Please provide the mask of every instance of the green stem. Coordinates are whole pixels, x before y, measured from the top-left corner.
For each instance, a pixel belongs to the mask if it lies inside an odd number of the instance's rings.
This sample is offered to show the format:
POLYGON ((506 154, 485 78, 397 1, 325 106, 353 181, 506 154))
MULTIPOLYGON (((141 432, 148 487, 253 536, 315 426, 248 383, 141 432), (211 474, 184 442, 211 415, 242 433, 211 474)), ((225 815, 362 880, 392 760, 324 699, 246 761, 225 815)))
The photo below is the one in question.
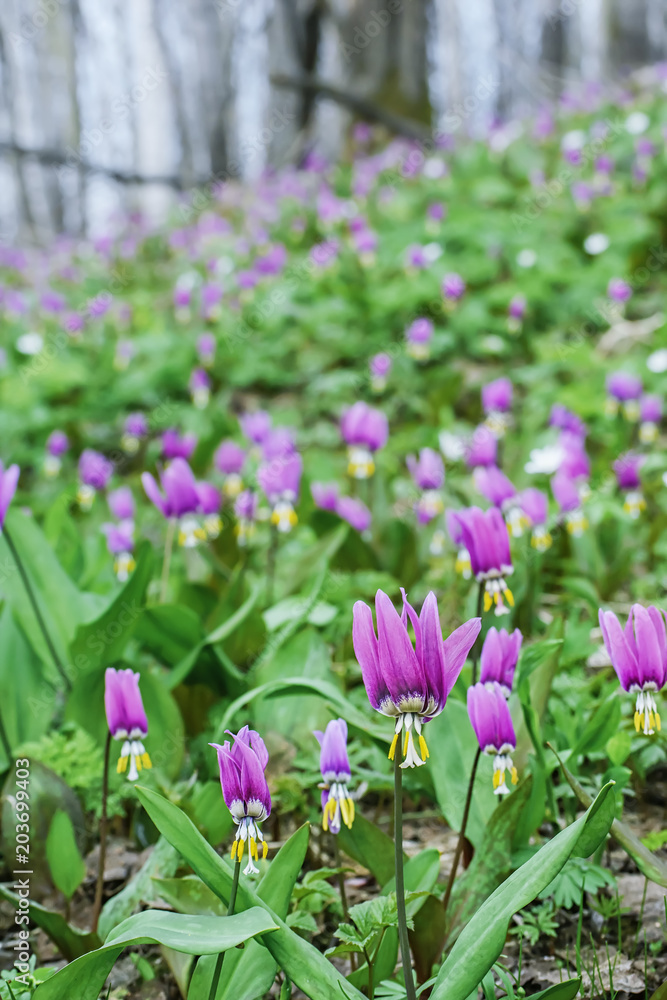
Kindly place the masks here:
POLYGON ((160 603, 162 604, 166 603, 167 597, 170 569, 176 526, 176 518, 170 518, 168 524, 166 536, 162 570, 161 576, 160 603))
POLYGON ((462 821, 459 837, 443 901, 443 907, 446 913, 447 910, 459 862, 462 854, 466 831, 470 810, 476 773, 481 755, 481 749, 478 748, 474 761, 470 776, 462 821))
POLYGON ((267 606, 271 606, 273 602, 273 596, 275 575, 276 559, 278 544, 278 530, 276 525, 271 524, 270 531, 270 539, 267 557, 267 606))
POLYGON ((373 966, 373 961, 370 956, 367 949, 364 946, 363 953, 367 963, 368 973, 368 996, 369 1000, 374 1000, 373 966))
POLYGON ((68 691, 71 690, 71 683, 68 677, 64 666, 51 639, 39 607, 36 596, 17 550, 5 525, 2 530, 7 544, 14 559, 39 626, 56 668, 63 680, 68 691))
POLYGON ((394 800, 394 834, 395 856, 395 876, 397 903, 398 927, 401 955, 407 1000, 416 1000, 416 996, 411 961, 405 900, 402 841, 403 837, 402 798, 402 774, 399 748, 397 748, 394 760, 394 777, 395 781, 394 800))
POLYGON ((107 812, 111 734, 109 730, 105 744, 102 791, 102 810, 100 824, 100 845, 98 869, 92 921, 92 933, 97 932, 102 905, 107 834, 108 817, 107 812))
MULTIPOLYGON (((225 951, 218 954, 209 993, 209 1000, 215 1000, 217 992, 223 964, 225 951)), ((227 911, 227 916, 232 916, 234 912, 240 873, 240 861, 236 860, 234 867, 234 871, 229 903, 227 911)))

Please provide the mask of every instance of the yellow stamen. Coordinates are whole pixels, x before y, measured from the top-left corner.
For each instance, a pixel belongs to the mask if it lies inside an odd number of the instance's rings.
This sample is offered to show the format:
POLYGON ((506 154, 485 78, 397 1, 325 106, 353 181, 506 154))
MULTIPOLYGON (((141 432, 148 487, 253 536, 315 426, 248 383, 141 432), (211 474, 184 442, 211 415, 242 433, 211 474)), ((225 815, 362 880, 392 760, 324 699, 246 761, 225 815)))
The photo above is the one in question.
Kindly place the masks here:
POLYGON ((421 756, 423 761, 426 761, 430 756, 429 751, 424 737, 421 733, 419 736, 419 744, 421 756))
POLYGON ((231 859, 235 861, 238 848, 238 841, 234 840, 231 850, 231 859))
POLYGON ((397 732, 393 738, 388 755, 388 758, 393 761, 395 757, 395 753, 399 734, 397 732))
POLYGON ((238 842, 237 859, 240 863, 244 853, 245 843, 241 838, 238 842))
POLYGON ((517 784, 518 782, 518 775, 517 768, 513 766, 512 769, 511 774, 511 778, 512 784, 517 784))
POLYGON ((659 732, 661 729, 661 721, 659 713, 657 711, 654 713, 655 721, 655 729, 659 732))
POLYGON ((403 745, 403 750, 402 754, 404 758, 406 757, 411 736, 410 730, 406 730, 405 737, 403 745))
POLYGON ((644 723, 644 717, 643 713, 636 711, 634 715, 634 720, 635 728, 638 733, 643 729, 644 723))
POLYGON ((505 772, 503 768, 502 770, 495 770, 493 776, 493 785, 494 789, 498 788, 504 781, 504 776, 505 772))
POLYGON ((348 828, 351 827, 351 823, 349 820, 348 799, 341 799, 340 802, 341 815, 344 823, 348 828))
MULTIPOLYGON (((351 829, 354 820, 355 808, 353 800, 350 798, 344 799, 347 815, 347 819, 343 813, 343 817, 346 825, 351 829)), ((342 802, 341 805, 342 808, 342 802)))
POLYGON ((263 841, 262 848, 262 853, 263 859, 266 859, 268 852, 268 845, 266 841, 263 841))
POLYGON ((491 609, 493 603, 493 599, 491 595, 488 591, 485 591, 484 596, 484 611, 487 612, 491 609))
POLYGON ((135 764, 138 772, 142 770, 142 764, 141 759, 138 755, 136 758, 135 756, 135 764))
POLYGON ((144 753, 141 757, 141 759, 144 769, 152 769, 152 763, 148 753, 144 751, 144 753))
POLYGON ((258 856, 257 846, 254 837, 250 837, 249 844, 249 850, 251 857, 257 860, 258 856))
POLYGON ((123 773, 127 770, 128 756, 122 756, 118 758, 117 767, 117 773, 123 773))
POLYGON ((504 592, 504 596, 507 600, 507 601, 511 608, 515 606, 515 601, 511 591, 508 587, 504 592))

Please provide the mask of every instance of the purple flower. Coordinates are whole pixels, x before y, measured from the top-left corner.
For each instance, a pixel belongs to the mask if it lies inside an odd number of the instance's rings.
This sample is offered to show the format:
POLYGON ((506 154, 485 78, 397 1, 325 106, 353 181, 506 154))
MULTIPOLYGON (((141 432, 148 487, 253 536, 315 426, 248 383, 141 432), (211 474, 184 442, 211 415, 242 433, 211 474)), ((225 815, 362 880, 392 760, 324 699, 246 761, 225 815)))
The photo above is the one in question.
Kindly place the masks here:
POLYGON ((210 366, 214 360, 216 347, 216 340, 212 333, 203 333, 197 338, 196 348, 199 359, 204 366, 210 366))
POLYGON ((387 379, 392 367, 392 360, 389 354, 382 352, 375 355, 370 359, 369 366, 371 377, 372 387, 377 391, 381 391, 385 387, 387 379))
POLYGON ((244 449, 231 439, 227 439, 220 444, 214 455, 214 463, 217 469, 224 475, 239 474, 243 467, 246 457, 246 453, 244 449))
POLYGON ((284 458, 295 453, 296 449, 295 437, 293 430, 287 427, 280 427, 270 430, 262 445, 262 454, 265 462, 270 462, 276 459, 284 458))
POLYGON ((50 435, 46 443, 46 448, 49 455, 58 458, 67 452, 69 448, 69 441, 67 435, 62 431, 58 430, 54 430, 50 435))
POLYGON ((266 253, 257 257, 254 263, 254 269, 258 275, 267 276, 274 276, 280 274, 284 267, 287 260, 287 250, 283 244, 278 243, 270 247, 266 253))
POLYGON ((164 495, 160 490, 154 478, 150 473, 144 472, 141 477, 144 489, 148 497, 167 519, 175 518, 180 519, 179 532, 179 545, 186 547, 192 547, 205 538, 205 533, 195 518, 191 516, 199 511, 200 499, 195 478, 187 462, 181 458, 176 458, 159 474, 164 495))
POLYGON ((477 489, 490 503, 502 510, 508 503, 516 497, 516 489, 507 476, 495 465, 476 467, 473 474, 474 483, 477 489))
POLYGON ((599 610, 599 619, 605 646, 624 690, 637 695, 634 723, 637 731, 650 735, 661 728, 660 717, 657 710, 655 695, 664 685, 667 678, 667 642, 664 611, 652 606, 645 608, 638 604, 633 604, 626 625, 623 630, 614 612, 599 610))
POLYGON ((314 734, 320 745, 320 768, 323 780, 322 791, 323 829, 337 835, 341 827, 341 817, 347 827, 351 829, 355 813, 354 802, 350 795, 347 786, 351 778, 351 774, 347 751, 347 722, 341 718, 329 722, 324 733, 315 730, 314 734))
POLYGON ((126 582, 137 565, 133 557, 134 543, 134 521, 125 519, 118 524, 108 523, 102 524, 101 529, 107 538, 107 547, 110 554, 114 555, 114 571, 118 580, 122 583, 126 582))
POLYGON ((79 476, 81 484, 77 496, 80 507, 84 510, 90 509, 96 492, 105 488, 113 472, 113 464, 102 454, 92 449, 85 449, 80 456, 78 466, 79 476))
POLYGON ((639 405, 638 400, 642 393, 642 382, 640 378, 628 372, 621 371, 610 374, 606 381, 606 386, 608 395, 607 406, 607 412, 611 415, 616 415, 619 403, 623 404, 623 412, 628 420, 637 420, 639 416, 639 405))
POLYGON ((427 208, 427 218, 430 220, 439 222, 443 220, 445 216, 445 207, 442 202, 432 202, 427 208))
POLYGON ((587 427, 579 417, 574 413, 561 404, 558 403, 553 405, 550 417, 549 425, 571 433, 578 436, 583 439, 587 434, 587 427))
POLYGON ((368 478, 373 475, 375 468, 373 455, 386 444, 388 437, 388 422, 384 413, 367 405, 364 401, 359 401, 343 413, 340 426, 342 436, 348 447, 348 474, 357 479, 368 478))
POLYGON ((623 490, 637 490, 640 486, 639 471, 647 456, 629 452, 619 457, 613 464, 613 467, 619 488, 623 490))
POLYGON ((516 785, 518 778, 511 756, 516 747, 516 738, 508 705, 500 685, 494 682, 486 684, 480 682, 468 689, 467 700, 469 717, 481 750, 486 753, 494 755, 493 785, 495 794, 505 794, 509 792, 505 778, 506 771, 510 771, 512 783, 516 785))
POLYGON ((480 425, 474 432, 467 446, 465 457, 468 467, 473 468, 480 466, 496 465, 498 445, 496 435, 485 425, 480 425))
POLYGON ((378 589, 375 601, 377 628, 376 636, 371 608, 362 601, 356 602, 353 609, 353 642, 355 655, 361 667, 365 688, 372 707, 381 713, 396 719, 394 736, 388 756, 393 761, 400 734, 405 731, 402 767, 420 766, 428 757, 428 749, 421 731, 423 725, 441 712, 481 628, 481 619, 475 617, 459 627, 443 642, 436 598, 432 591, 427 595, 419 617, 409 604, 403 589, 403 615, 399 616, 388 596, 378 589), (408 617, 416 637, 414 649, 408 633, 408 617), (417 755, 412 731, 413 724, 422 758, 417 755))
POLYGON ((525 315, 527 307, 527 302, 525 297, 519 294, 514 296, 510 301, 508 308, 508 313, 509 319, 515 323, 518 323, 522 321, 525 315))
POLYGON ((465 283, 462 277, 456 273, 446 273, 442 282, 442 293, 446 300, 453 302, 458 301, 463 295, 466 289, 465 283))
POLYGON ((455 511, 450 509, 445 512, 445 521, 448 533, 453 544, 458 549, 457 553, 455 567, 456 572, 462 576, 466 580, 472 576, 472 572, 470 555, 465 545, 462 526, 459 517, 460 511, 455 511))
POLYGON ((651 443, 655 442, 658 436, 659 427, 662 417, 662 402, 661 398, 655 395, 645 394, 640 398, 640 419, 639 438, 642 443, 651 443))
POLYGON ((257 480, 272 507, 271 522, 281 532, 289 532, 297 522, 297 516, 294 510, 294 504, 298 497, 303 465, 301 457, 297 452, 287 456, 275 459, 269 463, 263 463, 259 468, 257 474, 257 480))
POLYGON ((513 389, 511 381, 508 378, 502 377, 483 386, 481 391, 482 405, 485 414, 496 413, 505 413, 510 409, 512 402, 513 389))
POLYGON ((250 490, 244 490, 237 496, 234 506, 234 511, 237 521, 235 531, 240 546, 245 546, 254 531, 257 509, 257 495, 250 490))
POLYGON ((192 371, 189 382, 189 387, 194 405, 199 409, 204 409, 208 404, 210 397, 210 393, 211 381, 206 371, 202 368, 197 367, 192 371))
POLYGON ((433 337, 434 327, 432 320, 425 317, 419 317, 412 322, 406 331, 407 353, 416 360, 426 360, 430 354, 430 343, 433 337))
POLYGON ((150 768, 151 761, 143 743, 148 731, 148 723, 139 688, 140 675, 131 669, 119 670, 110 667, 105 670, 105 693, 104 697, 107 722, 112 738, 123 741, 117 767, 117 773, 124 773, 129 762, 128 780, 136 782, 140 770, 150 768))
POLYGON ((133 520, 135 513, 135 505, 131 489, 127 486, 123 486, 108 494, 107 500, 112 516, 118 520, 133 520))
POLYGON ((201 314, 204 319, 212 320, 218 317, 220 313, 220 305, 223 295, 223 290, 218 284, 211 282, 202 286, 201 291, 201 314))
POLYGON ((522 643, 522 634, 517 628, 510 634, 504 628, 499 631, 492 626, 487 633, 482 649, 480 663, 481 668, 480 677, 480 682, 484 684, 497 681, 507 699, 510 695, 515 671, 522 643))
POLYGON ((590 461, 586 452, 583 439, 578 435, 565 431, 559 435, 559 444, 563 456, 560 463, 558 471, 566 475, 574 481, 583 479, 588 480, 590 473, 590 461))
POLYGON ((328 483, 316 482, 311 483, 311 492, 313 500, 316 506, 321 509, 334 512, 336 509, 339 497, 339 485, 335 482, 328 483))
POLYGON ((619 278, 613 278, 608 282, 607 293, 608 297, 614 302, 621 303, 627 302, 631 297, 633 293, 632 287, 625 281, 619 278))
POLYGON ((372 519, 371 513, 367 506, 360 500, 352 497, 341 497, 336 504, 336 513, 356 530, 361 533, 365 531, 370 527, 372 519))
POLYGON ((20 473, 20 469, 17 464, 13 464, 5 469, 3 464, 0 460, 0 531, 2 530, 8 510, 16 490, 20 473))
POLYGON ((250 441, 257 445, 262 445, 269 435, 271 430, 271 416, 266 412, 261 410, 245 414, 239 418, 240 427, 243 434, 250 441))
POLYGON ((540 552, 546 551, 552 545, 552 538, 545 526, 548 514, 548 497, 544 492, 536 488, 531 487, 521 492, 518 497, 520 506, 532 529, 531 545, 540 552))
POLYGON ((183 285, 176 284, 173 293, 173 304, 176 311, 181 312, 188 310, 191 302, 191 289, 183 285))
POLYGON ((562 515, 565 515, 566 526, 569 533, 575 537, 579 537, 588 526, 588 522, 581 508, 581 498, 576 484, 566 471, 560 470, 551 478, 551 490, 562 515))
POLYGON ((137 438, 145 438, 148 434, 148 422, 145 415, 141 412, 135 412, 128 415, 125 421, 124 426, 125 434, 137 438))
POLYGON ((248 862, 243 874, 259 873, 253 862, 259 860, 258 842, 262 845, 262 855, 265 859, 269 848, 258 825, 271 815, 271 799, 265 773, 268 762, 268 752, 260 735, 245 725, 235 736, 227 731, 234 741, 232 746, 228 740, 222 745, 210 743, 217 751, 223 797, 226 805, 230 811, 237 830, 231 853, 232 860, 241 862, 246 844, 248 844, 248 862))
POLYGON ((210 539, 217 538, 223 528, 219 513, 222 502, 221 492, 211 483, 204 481, 199 481, 196 486, 197 493, 199 497, 199 511, 204 517, 203 525, 206 536, 210 539))
POLYGON ((457 517, 461 525, 463 540, 470 556, 472 572, 477 580, 485 582, 484 610, 488 612, 495 603, 495 614, 500 615, 509 611, 502 601, 505 597, 510 605, 514 607, 514 598, 505 581, 505 577, 514 573, 510 553, 508 529, 499 510, 494 507, 487 511, 483 511, 475 506, 458 512, 457 517))
POLYGON ((197 438, 194 434, 188 433, 181 436, 175 428, 170 428, 163 433, 161 441, 162 445, 162 457, 167 461, 179 458, 187 461, 191 456, 197 444, 197 438))
POLYGON ((424 490, 440 489, 444 485, 445 473, 443 462, 439 453, 433 449, 427 447, 420 450, 418 459, 411 455, 406 456, 406 464, 417 487, 424 490))

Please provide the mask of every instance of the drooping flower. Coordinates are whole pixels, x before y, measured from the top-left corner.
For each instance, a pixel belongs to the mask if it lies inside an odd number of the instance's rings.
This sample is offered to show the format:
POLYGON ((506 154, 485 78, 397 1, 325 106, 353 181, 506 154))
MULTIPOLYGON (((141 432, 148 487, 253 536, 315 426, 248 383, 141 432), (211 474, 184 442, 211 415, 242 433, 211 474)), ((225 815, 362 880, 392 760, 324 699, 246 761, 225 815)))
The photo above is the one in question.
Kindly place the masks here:
POLYGON ((400 735, 403 731, 403 767, 420 766, 428 758, 428 750, 421 727, 440 713, 481 628, 481 619, 475 617, 459 627, 443 642, 436 598, 432 591, 427 595, 419 617, 409 604, 403 591, 403 614, 399 616, 388 596, 378 589, 375 601, 377 628, 376 636, 371 608, 362 601, 356 602, 353 609, 353 643, 370 703, 380 713, 396 719, 395 734, 388 756, 393 760, 400 735), (416 644, 413 648, 408 632, 408 617, 414 630, 416 644), (421 757, 416 752, 412 728, 418 740, 421 757))
POLYGON ((530 487, 520 493, 518 499, 522 510, 532 528, 531 545, 539 552, 545 552, 552 545, 552 537, 546 526, 548 514, 548 498, 544 492, 536 488, 530 487))
POLYGON ((510 301, 508 308, 508 329, 514 333, 520 329, 527 309, 527 302, 525 296, 517 293, 510 301))
POLYGON ((257 512, 258 499, 256 493, 250 490, 244 490, 237 496, 234 506, 234 512, 237 519, 235 530, 239 546, 244 547, 254 532, 257 512))
POLYGON ((483 423, 474 431, 465 451, 465 460, 469 468, 475 468, 481 466, 496 465, 498 447, 497 436, 483 423))
POLYGON ((238 496, 243 488, 241 473, 246 459, 246 452, 242 447, 232 440, 228 439, 221 442, 214 455, 214 466, 224 475, 223 491, 226 496, 232 499, 238 496))
POLYGON ((170 428, 163 433, 161 441, 162 445, 162 458, 168 461, 179 458, 188 461, 190 458, 197 444, 197 438, 194 434, 188 433, 181 436, 176 428, 170 428))
POLYGON ((516 628, 511 634, 505 629, 498 630, 492 626, 488 631, 483 644, 480 660, 480 682, 484 684, 495 682, 499 684, 506 698, 510 695, 515 671, 522 643, 522 633, 516 628))
POLYGON ((92 449, 85 449, 80 456, 78 467, 80 482, 77 498, 81 509, 89 510, 92 505, 96 492, 104 489, 112 475, 114 466, 104 455, 92 449))
POLYGON ((128 780, 134 781, 138 778, 140 770, 152 768, 151 761, 143 743, 148 731, 148 723, 139 688, 140 675, 129 669, 117 669, 109 667, 105 672, 105 711, 108 725, 112 738, 123 741, 117 767, 117 773, 125 773, 129 764, 128 780))
POLYGON ((215 357, 216 343, 215 336, 207 331, 198 337, 196 345, 197 354, 200 361, 207 368, 212 365, 215 357))
POLYGON ((192 372, 189 382, 189 388, 194 406, 198 409, 205 409, 210 399, 211 381, 209 376, 203 368, 197 367, 192 372))
POLYGON ((220 491, 212 483, 201 481, 196 484, 197 493, 199 497, 199 511, 203 516, 203 526, 207 538, 214 539, 218 537, 222 529, 222 524, 220 513, 222 498, 220 491))
POLYGON ((599 610, 599 619, 605 646, 623 689, 637 695, 634 723, 637 731, 649 736, 662 727, 655 697, 667 680, 667 643, 665 619, 665 612, 653 606, 646 608, 638 604, 633 604, 624 630, 614 612, 599 610))
POLYGON ((465 283, 462 277, 456 272, 446 273, 443 279, 441 289, 445 301, 450 307, 461 299, 466 289, 465 283))
POLYGON ((588 520, 583 511, 581 497, 576 484, 565 471, 559 471, 551 478, 551 489, 554 497, 565 520, 568 533, 575 537, 581 536, 588 526, 588 520))
POLYGON ((386 444, 388 437, 388 422, 385 414, 360 400, 343 413, 340 426, 342 436, 348 447, 348 475, 358 479, 363 479, 371 477, 375 470, 374 454, 386 444))
POLYGON ((588 429, 579 416, 560 403, 555 403, 552 408, 549 423, 552 426, 576 435, 583 439, 587 436, 588 429))
POLYGON ((54 430, 49 436, 46 443, 46 454, 44 462, 44 471, 47 476, 52 477, 58 474, 62 466, 61 457, 69 450, 69 440, 66 434, 60 430, 54 430))
POLYGON ((509 611, 504 603, 505 598, 512 608, 515 602, 512 594, 504 578, 513 573, 513 568, 510 552, 508 529, 499 510, 494 507, 484 512, 475 506, 456 513, 462 530, 463 540, 470 556, 472 572, 477 580, 485 583, 484 610, 489 611, 494 604, 497 617, 509 611))
POLYGON ((103 523, 101 529, 107 538, 107 547, 110 554, 114 556, 114 572, 120 583, 125 583, 136 567, 136 563, 133 555, 134 547, 134 522, 130 519, 121 521, 117 524, 111 523, 103 523))
POLYGON ((480 682, 468 689, 467 700, 469 717, 480 747, 483 752, 494 756, 493 767, 494 767, 493 780, 494 793, 500 795, 509 793, 505 777, 506 771, 510 772, 512 783, 517 784, 518 776, 511 757, 516 748, 516 738, 508 704, 500 685, 494 681, 486 684, 480 682))
POLYGON ((433 321, 425 317, 419 317, 410 324, 406 331, 406 348, 408 355, 416 360, 423 361, 428 359, 430 355, 430 346, 434 331, 433 321))
POLYGON ((448 533, 452 542, 457 549, 457 554, 455 566, 455 570, 459 574, 466 580, 472 576, 472 572, 470 555, 465 545, 464 540, 462 527, 458 516, 459 512, 450 509, 445 512, 445 520, 448 533))
POLYGON ((482 407, 485 414, 485 425, 498 438, 503 437, 510 421, 508 415, 512 403, 513 389, 511 381, 504 376, 483 386, 481 391, 482 407))
POLYGON ((618 278, 611 278, 608 284, 607 291, 608 298, 613 302, 625 304, 631 298, 633 293, 632 286, 622 279, 618 278))
POLYGON ((133 520, 135 513, 135 507, 134 500, 131 489, 127 486, 123 486, 109 493, 107 497, 108 506, 113 517, 120 521, 127 520, 133 520))
POLYGON ((147 438, 149 430, 148 422, 144 414, 140 412, 136 412, 128 415, 125 421, 123 435, 121 439, 121 446, 126 453, 135 455, 139 448, 142 439, 147 438))
POLYGON ((420 524, 427 524, 444 511, 444 504, 440 491, 445 481, 445 468, 440 454, 433 449, 427 447, 420 450, 418 459, 409 454, 405 460, 415 485, 422 491, 420 496, 413 506, 420 524))
POLYGON ((276 459, 284 458, 296 452, 296 444, 294 431, 287 427, 278 427, 269 431, 261 446, 262 455, 265 462, 270 462, 276 459))
POLYGON ((245 726, 235 735, 226 730, 235 742, 225 741, 223 745, 209 743, 217 751, 223 797, 237 827, 236 835, 231 850, 231 860, 241 862, 247 842, 248 850, 248 861, 243 874, 257 874, 259 870, 254 863, 259 860, 259 844, 261 844, 262 858, 266 859, 268 848, 259 824, 269 817, 271 810, 271 799, 265 773, 269 755, 264 743, 258 733, 245 726))
POLYGON ((339 485, 335 482, 326 483, 318 482, 311 483, 311 492, 314 503, 320 509, 328 511, 335 512, 339 497, 339 485))
POLYGON ((371 381, 371 387, 373 391, 378 393, 383 391, 386 386, 388 377, 392 367, 392 360, 389 354, 382 352, 375 355, 370 359, 369 366, 371 381))
POLYGON ((1 460, 0 463, 0 531, 2 530, 8 510, 16 490, 20 473, 20 467, 16 464, 12 464, 5 469, 1 460))
POLYGON ((638 419, 640 410, 638 400, 642 393, 642 382, 639 377, 624 371, 618 371, 607 377, 606 386, 608 395, 606 407, 606 412, 610 415, 615 415, 618 411, 620 403, 622 407, 622 412, 628 420, 634 421, 638 419))
POLYGON ((241 430, 244 436, 255 445, 262 445, 270 433, 272 421, 270 415, 266 412, 261 410, 242 415, 239 419, 241 430))
POLYGON ((586 452, 584 440, 578 435, 564 430, 559 437, 559 446, 562 450, 563 454, 558 470, 574 481, 588 480, 590 474, 590 461, 586 452))
POLYGON ((340 718, 329 722, 324 733, 315 730, 314 734, 320 745, 320 767, 323 783, 319 786, 322 790, 323 829, 337 835, 341 827, 341 820, 350 829, 354 820, 355 810, 354 802, 348 790, 351 774, 347 750, 347 738, 348 730, 346 721, 340 718))
POLYGON ((659 429, 659 425, 662 418, 662 401, 660 397, 655 395, 645 394, 640 398, 640 416, 639 439, 643 444, 653 443, 657 440, 659 429))
POLYGON ((361 500, 351 497, 341 497, 337 502, 335 510, 338 515, 360 533, 367 531, 370 527, 372 519, 371 511, 368 508, 361 500))
POLYGON ((289 532, 297 522, 297 517, 294 506, 298 498, 303 465, 301 457, 297 452, 282 458, 278 458, 259 467, 257 474, 257 480, 267 499, 272 508, 271 517, 271 522, 281 532, 289 532))
POLYGON ((645 460, 645 456, 636 453, 628 452, 617 459, 613 464, 613 468, 619 489, 625 493, 624 510, 632 519, 637 519, 646 507, 646 502, 641 491, 641 485, 639 471, 645 460))
POLYGON ((148 472, 142 473, 142 483, 148 497, 167 519, 177 519, 179 523, 179 545, 188 548, 193 547, 206 538, 206 533, 195 516, 199 509, 200 499, 195 478, 188 463, 183 458, 176 458, 159 474, 164 493, 161 492, 154 477, 148 472))

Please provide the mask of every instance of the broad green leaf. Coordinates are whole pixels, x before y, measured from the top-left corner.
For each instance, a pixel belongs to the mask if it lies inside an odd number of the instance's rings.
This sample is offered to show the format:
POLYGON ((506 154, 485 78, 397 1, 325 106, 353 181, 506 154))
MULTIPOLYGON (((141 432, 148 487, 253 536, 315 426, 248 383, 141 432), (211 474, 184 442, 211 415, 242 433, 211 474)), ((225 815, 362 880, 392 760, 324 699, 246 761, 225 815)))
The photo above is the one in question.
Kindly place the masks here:
MULTIPOLYGON (((69 924, 61 913, 49 909, 31 900, 29 910, 31 923, 41 928, 56 945, 66 960, 71 961, 100 947, 101 940, 98 934, 83 931, 69 924)), ((19 897, 6 886, 0 885, 0 895, 17 908, 19 904, 19 897)))
POLYGON ((188 916, 149 909, 124 920, 107 939, 102 947, 75 960, 38 987, 33 996, 37 1000, 96 1000, 114 964, 125 948, 151 943, 163 944, 177 951, 192 955, 217 954, 274 929, 275 925, 265 909, 254 907, 231 917, 188 916))
POLYGON ((136 638, 161 661, 171 666, 176 666, 200 644, 203 639, 200 619, 193 610, 183 605, 165 604, 146 608, 138 620, 135 632, 136 638))
POLYGON ((152 901, 158 894, 157 875, 167 878, 176 872, 179 861, 178 854, 164 837, 160 837, 148 858, 130 882, 119 892, 106 901, 102 909, 99 924, 99 934, 104 939, 111 932, 112 928, 128 917, 140 904, 152 901))
POLYGON ((459 936, 438 975, 430 1000, 465 1000, 480 982, 500 955, 504 946, 510 919, 514 913, 526 906, 551 882, 573 852, 589 821, 595 822, 595 817, 612 789, 610 784, 601 790, 593 808, 560 833, 507 879, 476 912, 459 936))
MULTIPOLYGON (((286 622, 301 618, 303 611, 303 602, 296 596, 284 599, 265 611, 262 616, 268 632, 272 632, 284 625, 286 622)), ((305 620, 310 624, 320 626, 328 624, 338 614, 338 609, 329 603, 320 601, 312 607, 305 620)))
MULTIPOLYGON (((425 734, 430 753, 431 773, 438 803, 449 826, 456 831, 460 831, 472 767, 478 748, 478 742, 469 720, 466 705, 462 702, 450 697, 443 713, 426 727, 425 734)), ((483 839, 486 827, 496 805, 496 798, 493 794, 489 772, 489 761, 482 756, 477 772, 465 836, 478 848, 483 839)))
POLYGON ((196 875, 189 875, 181 878, 164 878, 156 877, 152 879, 157 895, 179 913, 198 915, 225 915, 226 908, 219 898, 196 875))
MULTIPOLYGON (((628 825, 618 820, 614 819, 611 825, 611 834, 633 859, 642 873, 649 879, 662 887, 667 889, 667 865, 647 848, 635 834, 628 825)), ((566 778, 580 803, 585 807, 590 806, 592 800, 590 795, 586 792, 556 753, 561 767, 566 778)))
POLYGON ((54 884, 69 901, 82 882, 86 874, 86 867, 77 846, 73 825, 69 815, 63 810, 59 809, 55 813, 51 822, 46 843, 46 854, 54 884))
POLYGON ((143 542, 137 547, 136 568, 122 588, 105 609, 96 619, 79 627, 70 648, 70 657, 77 677, 86 672, 95 670, 112 663, 121 657, 125 647, 135 630, 142 614, 146 591, 151 578, 153 563, 153 552, 149 542, 143 542))
MULTIPOLYGON (((237 897, 237 909, 242 910, 250 906, 263 905, 280 929, 265 936, 263 942, 277 963, 303 992, 313 1000, 328 1000, 341 994, 349 1000, 360 1000, 361 994, 351 987, 319 951, 292 931, 246 882, 242 880, 237 897)), ((180 853, 196 873, 223 901, 228 902, 232 881, 232 864, 225 858, 221 858, 205 840, 186 815, 175 805, 153 791, 138 786, 139 797, 154 823, 180 853)))
POLYGON ((537 993, 531 995, 525 1000, 575 1000, 579 992, 581 981, 580 977, 562 982, 537 993))
MULTIPOLYGON (((422 851, 411 858, 404 866, 404 881, 406 892, 424 893, 424 895, 411 900, 406 907, 408 918, 414 918, 426 901, 428 895, 435 887, 440 869, 440 852, 432 848, 422 851)), ((395 892, 395 876, 382 887, 382 896, 395 892)))
MULTIPOLYGON (((46 681, 44 666, 14 618, 10 607, 6 604, 0 613, 0 689, 2 693, 1 716, 9 744, 12 749, 24 743, 39 739, 48 729, 55 705, 56 693, 52 685, 46 681)), ((0 740, 0 771, 9 769, 10 762, 6 757, 3 745, 0 740)))
POLYGON ((394 878, 395 873, 394 850, 394 840, 358 812, 351 829, 343 825, 337 839, 341 849, 353 859, 363 865, 369 870, 380 886, 384 886, 394 878))
POLYGON ((609 739, 617 733, 621 718, 621 703, 615 692, 597 705, 589 720, 585 724, 572 750, 572 756, 576 758, 581 755, 595 752, 604 748, 609 739))

